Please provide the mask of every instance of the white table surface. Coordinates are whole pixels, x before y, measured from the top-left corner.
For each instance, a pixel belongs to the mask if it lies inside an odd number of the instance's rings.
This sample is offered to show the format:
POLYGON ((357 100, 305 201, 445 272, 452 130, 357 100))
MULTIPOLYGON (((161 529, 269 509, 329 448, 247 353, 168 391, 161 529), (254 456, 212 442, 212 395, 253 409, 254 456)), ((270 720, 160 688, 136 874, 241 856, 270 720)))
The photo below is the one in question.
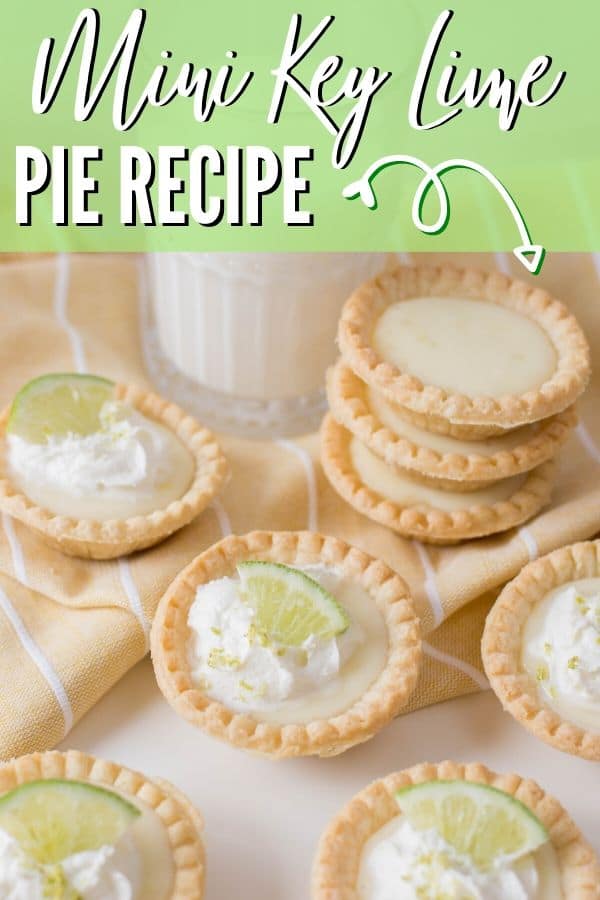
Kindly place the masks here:
POLYGON ((480 761, 498 771, 516 771, 535 780, 560 799, 600 854, 600 765, 567 756, 537 741, 503 713, 492 692, 464 697, 401 717, 372 740, 336 758, 271 761, 258 758, 214 740, 179 718, 163 699, 155 683, 148 658, 134 668, 73 730, 60 748, 76 748, 167 779, 182 789, 204 815, 208 867, 207 900, 307 900, 311 862, 320 833, 330 818, 355 792, 377 777, 425 760, 480 761))

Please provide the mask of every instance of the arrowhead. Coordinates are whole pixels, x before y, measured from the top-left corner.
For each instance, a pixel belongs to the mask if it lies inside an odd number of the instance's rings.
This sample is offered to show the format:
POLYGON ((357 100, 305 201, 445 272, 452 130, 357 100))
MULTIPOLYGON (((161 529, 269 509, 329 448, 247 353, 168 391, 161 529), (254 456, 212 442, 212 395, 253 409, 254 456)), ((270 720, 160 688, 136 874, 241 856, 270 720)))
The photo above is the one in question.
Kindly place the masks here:
POLYGON ((368 181, 362 179, 348 185, 343 189, 342 194, 345 199, 355 199, 359 197, 365 206, 372 210, 377 208, 377 203, 375 195, 368 181))
POLYGON ((544 247, 540 245, 529 244, 520 246, 514 248, 513 253, 519 261, 531 274, 536 275, 540 272, 544 261, 546 251, 544 247))

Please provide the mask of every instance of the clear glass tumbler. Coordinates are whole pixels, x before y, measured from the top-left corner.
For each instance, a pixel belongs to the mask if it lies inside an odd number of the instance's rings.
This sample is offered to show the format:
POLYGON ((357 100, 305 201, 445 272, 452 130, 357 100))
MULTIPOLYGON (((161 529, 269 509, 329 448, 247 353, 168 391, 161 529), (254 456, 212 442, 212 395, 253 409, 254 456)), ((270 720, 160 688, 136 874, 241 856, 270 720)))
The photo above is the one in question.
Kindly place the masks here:
POLYGON ((373 253, 210 253, 154 253, 145 256, 142 315, 144 349, 150 376, 161 391, 215 429, 252 437, 274 437, 301 433, 316 428, 325 408, 324 375, 336 356, 335 335, 342 305, 355 287, 385 267, 386 255, 373 253))

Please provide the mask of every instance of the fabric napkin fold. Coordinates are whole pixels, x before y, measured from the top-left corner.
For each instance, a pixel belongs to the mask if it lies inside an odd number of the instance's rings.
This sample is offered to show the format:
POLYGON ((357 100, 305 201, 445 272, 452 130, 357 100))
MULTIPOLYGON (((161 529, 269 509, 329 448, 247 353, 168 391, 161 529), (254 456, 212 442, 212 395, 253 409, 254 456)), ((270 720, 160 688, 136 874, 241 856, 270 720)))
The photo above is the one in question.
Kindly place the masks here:
MULTIPOLYGON (((424 627, 425 656, 419 685, 409 710, 486 687, 478 649, 485 616, 499 588, 530 559, 561 545, 592 536, 600 531, 600 379, 596 375, 580 405, 581 423, 561 453, 559 477, 551 506, 521 529, 454 547, 432 547, 401 538, 355 512, 329 487, 318 461, 318 436, 258 443, 222 435, 221 444, 231 463, 232 477, 223 492, 197 520, 159 546, 125 559, 103 562, 73 559, 51 549, 20 523, 3 514, 0 530, 0 758, 54 746, 120 677, 147 653, 150 624, 159 599, 174 576, 194 556, 229 532, 242 533, 255 529, 314 529, 341 537, 390 563, 409 583, 424 627)), ((148 385, 139 326, 138 259, 131 255, 7 257, 0 266, 0 401, 5 405, 26 380, 45 372, 75 370, 148 385)), ((600 360, 600 272, 591 256, 552 254, 537 281, 570 306, 584 328, 592 346, 594 361, 600 360)), ((494 268, 499 260, 485 255, 454 255, 443 259, 494 268)), ((517 263, 502 255, 499 262, 519 278, 523 273, 517 263)))

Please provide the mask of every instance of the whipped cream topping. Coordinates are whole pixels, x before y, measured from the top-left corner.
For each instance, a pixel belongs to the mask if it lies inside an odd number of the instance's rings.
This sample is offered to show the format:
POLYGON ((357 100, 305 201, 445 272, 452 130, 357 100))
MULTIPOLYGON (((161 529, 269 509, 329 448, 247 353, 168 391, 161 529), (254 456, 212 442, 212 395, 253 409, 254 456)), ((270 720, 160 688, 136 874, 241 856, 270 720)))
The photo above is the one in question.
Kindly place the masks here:
POLYGON ((97 849, 78 853, 64 859, 59 864, 43 866, 27 856, 17 841, 5 831, 0 830, 0 896, 6 900, 39 900, 46 896, 53 896, 52 891, 48 894, 49 886, 71 888, 81 900, 135 900, 139 897, 138 887, 140 880, 140 861, 133 840, 127 834, 114 846, 107 845, 97 849))
POLYGON ((49 436, 44 444, 30 443, 14 433, 7 436, 9 466, 13 480, 32 500, 58 514, 104 519, 146 514, 164 506, 185 493, 193 475, 193 463, 189 453, 172 432, 122 402, 110 401, 104 404, 100 412, 101 430, 85 436, 73 434, 59 437, 49 436))
MULTIPOLYGON (((363 640, 363 628, 354 620, 343 634, 329 639, 319 639, 312 634, 301 647, 287 647, 262 640, 254 624, 254 610, 241 598, 239 578, 224 577, 200 586, 188 615, 188 625, 191 631, 188 654, 193 679, 208 695, 237 711, 263 711, 275 708, 287 701, 302 697, 335 680, 363 640)), ((304 567, 304 571, 333 593, 343 580, 333 571, 318 567, 304 567)))
POLYGON ((400 815, 391 820, 368 840, 363 850, 358 877, 358 894, 361 900, 423 900, 427 898, 455 898, 459 900, 549 900, 562 894, 546 893, 534 858, 530 855, 517 860, 499 859, 492 869, 484 872, 476 868, 469 858, 461 855, 434 830, 417 831, 404 816, 400 815))
POLYGON ((536 680, 540 695, 544 703, 554 709, 565 719, 584 728, 600 732, 600 578, 577 581, 550 592, 537 606, 528 620, 523 633, 522 658, 524 668, 536 680))

